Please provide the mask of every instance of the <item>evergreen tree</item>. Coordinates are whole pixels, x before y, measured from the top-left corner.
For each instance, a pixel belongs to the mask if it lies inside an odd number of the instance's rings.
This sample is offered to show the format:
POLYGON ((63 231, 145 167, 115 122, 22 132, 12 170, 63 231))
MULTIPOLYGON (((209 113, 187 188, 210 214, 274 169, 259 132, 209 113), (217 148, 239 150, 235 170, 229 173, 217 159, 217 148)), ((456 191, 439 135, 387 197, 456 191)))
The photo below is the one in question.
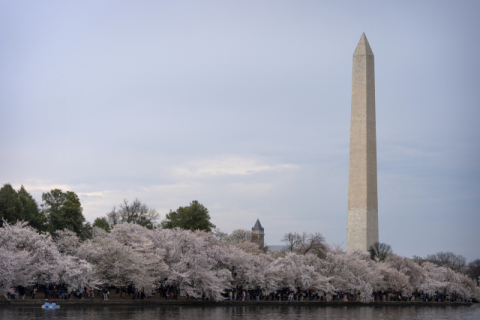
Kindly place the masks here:
POLYGON ((47 218, 42 210, 41 212, 36 201, 26 190, 22 185, 18 192, 18 196, 20 201, 22 205, 22 220, 27 221, 29 225, 36 229, 40 231, 46 231, 47 227, 47 218))
POLYGON ((0 226, 3 226, 3 220, 9 223, 14 223, 18 220, 22 220, 22 204, 19 198, 18 193, 14 190, 10 184, 5 184, 0 190, 0 226))
POLYGON ((58 189, 55 189, 50 192, 42 194, 45 210, 48 215, 49 231, 53 236, 57 230, 68 229, 76 233, 79 238, 85 239, 89 233, 84 230, 85 226, 84 225, 85 219, 82 212, 83 210, 79 198, 75 193, 70 191, 64 192, 58 189))
POLYGON ((104 217, 100 218, 96 218, 93 224, 93 227, 97 227, 106 231, 106 232, 110 232, 110 226, 106 218, 104 217))
POLYGON ((18 192, 14 190, 10 184, 5 184, 0 190, 0 227, 3 223, 4 220, 9 223, 16 223, 18 220, 28 222, 28 224, 39 231, 46 231, 47 227, 47 219, 44 212, 40 211, 36 201, 26 190, 22 185, 18 192))
POLYGON ((166 219, 161 223, 162 228, 166 229, 170 229, 179 228, 189 230, 201 230, 211 232, 215 226, 210 221, 210 216, 206 207, 201 204, 196 200, 191 202, 190 206, 184 207, 180 207, 175 211, 171 211, 166 215, 166 219))

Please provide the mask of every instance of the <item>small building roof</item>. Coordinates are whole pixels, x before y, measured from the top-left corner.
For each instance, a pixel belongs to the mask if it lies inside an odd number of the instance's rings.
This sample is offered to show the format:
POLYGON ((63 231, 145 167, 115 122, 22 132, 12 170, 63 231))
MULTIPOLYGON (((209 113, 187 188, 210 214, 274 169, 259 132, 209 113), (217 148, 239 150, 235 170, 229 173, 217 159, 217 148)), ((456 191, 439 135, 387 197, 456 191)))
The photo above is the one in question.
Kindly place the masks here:
POLYGON ((261 225, 259 220, 258 218, 253 228, 252 227, 252 231, 264 231, 264 229, 261 225))

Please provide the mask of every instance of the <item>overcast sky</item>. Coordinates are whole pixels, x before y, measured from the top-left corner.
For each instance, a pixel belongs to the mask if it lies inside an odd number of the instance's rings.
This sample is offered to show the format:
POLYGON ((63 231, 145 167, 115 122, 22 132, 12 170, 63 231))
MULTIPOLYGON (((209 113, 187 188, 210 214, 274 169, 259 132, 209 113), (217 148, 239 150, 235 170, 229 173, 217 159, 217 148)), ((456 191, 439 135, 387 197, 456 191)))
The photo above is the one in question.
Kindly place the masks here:
POLYGON ((79 194, 86 219, 91 222, 124 201, 138 198, 164 215, 197 199, 210 210, 213 223, 223 231, 252 228, 258 217, 265 229, 267 244, 279 244, 283 234, 290 231, 322 232, 329 243, 346 243, 352 54, 364 31, 375 55, 379 218, 380 241, 391 244, 394 252, 408 257, 450 250, 472 260, 480 257, 480 32, 480 1, 83 1, 16 1, 0 1, 0 184, 11 183, 16 189, 23 185, 40 202, 42 193, 57 188, 79 194))

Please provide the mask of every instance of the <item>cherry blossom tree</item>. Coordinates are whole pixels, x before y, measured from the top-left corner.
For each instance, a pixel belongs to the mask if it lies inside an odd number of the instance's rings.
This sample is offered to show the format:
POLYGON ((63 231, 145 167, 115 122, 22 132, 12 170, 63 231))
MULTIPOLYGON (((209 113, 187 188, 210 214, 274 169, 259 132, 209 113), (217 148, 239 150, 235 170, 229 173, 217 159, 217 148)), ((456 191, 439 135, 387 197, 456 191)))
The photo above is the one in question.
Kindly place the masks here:
POLYGON ((219 243, 212 234, 200 231, 193 231, 177 229, 155 229, 151 234, 157 246, 163 247, 166 252, 165 260, 170 268, 170 272, 167 278, 166 284, 175 285, 179 286, 183 294, 187 294, 192 297, 199 297, 206 296, 216 300, 221 299, 221 294, 225 288, 230 287, 231 275, 231 271, 223 267, 226 263, 228 256, 228 251, 215 243, 219 243))
POLYGON ((364 302, 370 302, 373 290, 377 290, 381 288, 383 278, 377 270, 377 263, 371 260, 368 252, 363 252, 356 250, 346 253, 339 249, 329 251, 324 259, 319 260, 319 267, 322 273, 325 277, 332 278, 331 282, 337 291, 347 292, 352 294, 356 293, 360 293, 360 299, 364 302))
POLYGON ((41 277, 54 283, 61 284, 68 284, 69 291, 85 286, 93 286, 97 283, 91 276, 91 267, 89 263, 76 257, 66 256, 59 251, 55 243, 49 234, 40 234, 25 222, 18 222, 12 225, 7 223, 0 230, 0 244, 2 260, 9 265, 8 269, 12 276, 4 282, 11 286, 28 286, 34 283, 41 277), (3 259, 3 255, 10 256, 3 259))
POLYGON ((55 238, 55 242, 59 251, 64 254, 75 255, 80 245, 80 240, 76 234, 72 231, 68 229, 62 229, 64 230, 60 230, 56 231, 57 235, 55 238))
POLYGON ((271 268, 271 263, 275 260, 272 256, 264 254, 263 252, 258 249, 258 245, 255 244, 256 247, 245 250, 245 243, 240 243, 228 245, 228 259, 226 263, 233 276, 232 286, 247 287, 257 289, 262 289, 269 292, 278 289, 278 278, 273 268, 271 268))
POLYGON ((424 276, 422 268, 411 259, 393 254, 389 254, 385 261, 385 265, 390 268, 394 269, 408 277, 408 281, 413 289, 418 287, 424 280, 424 276))
POLYGON ((386 264, 380 263, 378 267, 378 271, 383 278, 383 282, 381 286, 384 289, 388 291, 393 291, 403 293, 401 294, 405 296, 409 296, 413 292, 413 288, 409 281, 409 278, 405 274, 398 270, 394 268, 389 268, 386 264))
POLYGON ((447 267, 425 262, 420 266, 410 259, 389 253, 385 260, 372 260, 368 252, 354 251, 346 253, 338 246, 328 248, 320 234, 302 237, 293 237, 292 251, 272 254, 265 253, 257 244, 248 241, 248 233, 237 232, 234 240, 225 234, 179 229, 150 229, 141 225, 127 222, 115 225, 109 233, 95 226, 92 230, 92 239, 81 241, 75 233, 69 230, 58 230, 54 240, 49 234, 39 233, 24 222, 13 224, 5 223, 0 229, 0 294, 5 295, 11 288, 19 286, 29 287, 41 278, 57 284, 66 284, 69 290, 86 287, 94 287, 100 284, 119 286, 133 285, 148 296, 159 282, 179 287, 181 294, 196 298, 207 297, 219 301, 225 291, 237 287, 261 290, 267 293, 280 289, 298 290, 315 290, 325 293, 329 297, 340 292, 360 295, 360 301, 371 302, 373 290, 392 291, 407 296, 416 291, 429 294, 459 294, 463 297, 480 297, 480 290, 470 278, 447 267))
POLYGON ((7 292, 10 292, 10 288, 18 286, 22 286, 26 287, 34 283, 35 279, 35 273, 33 269, 28 267, 32 260, 28 252, 23 250, 21 251, 12 251, 5 249, 7 248, 0 247, 0 295, 6 296, 7 292))
POLYGON ((424 281, 419 285, 418 290, 425 293, 434 294, 437 292, 447 294, 459 294, 468 297, 480 297, 480 291, 473 281, 464 275, 456 272, 449 268, 438 266, 430 262, 426 262, 421 265, 425 276, 424 281))
POLYGON ((271 274, 275 274, 278 279, 278 288, 288 288, 291 290, 295 290, 298 288, 303 290, 310 289, 314 289, 322 291, 326 293, 334 293, 335 287, 330 282, 331 279, 326 277, 316 270, 315 266, 320 265, 320 259, 314 254, 301 255, 293 253, 287 253, 285 257, 279 258, 272 263, 271 268, 275 271, 271 274))
POLYGON ((93 271, 100 281, 107 284, 117 286, 125 286, 132 284, 137 288, 144 291, 147 296, 151 295, 154 286, 167 275, 168 267, 164 260, 165 250, 155 246, 148 234, 153 231, 138 225, 126 223, 115 225, 110 234, 98 228, 94 228, 93 239, 84 242, 78 250, 78 256, 90 262, 94 266, 93 271))

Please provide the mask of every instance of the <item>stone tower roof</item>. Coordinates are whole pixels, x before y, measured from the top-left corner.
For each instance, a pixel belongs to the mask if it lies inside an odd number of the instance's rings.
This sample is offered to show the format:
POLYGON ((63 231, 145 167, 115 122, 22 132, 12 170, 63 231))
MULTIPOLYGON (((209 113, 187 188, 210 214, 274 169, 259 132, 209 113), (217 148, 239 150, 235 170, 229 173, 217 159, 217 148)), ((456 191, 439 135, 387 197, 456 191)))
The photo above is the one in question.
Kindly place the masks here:
POLYGON ((252 231, 264 231, 264 229, 261 225, 259 220, 258 218, 253 228, 252 227, 252 231))

